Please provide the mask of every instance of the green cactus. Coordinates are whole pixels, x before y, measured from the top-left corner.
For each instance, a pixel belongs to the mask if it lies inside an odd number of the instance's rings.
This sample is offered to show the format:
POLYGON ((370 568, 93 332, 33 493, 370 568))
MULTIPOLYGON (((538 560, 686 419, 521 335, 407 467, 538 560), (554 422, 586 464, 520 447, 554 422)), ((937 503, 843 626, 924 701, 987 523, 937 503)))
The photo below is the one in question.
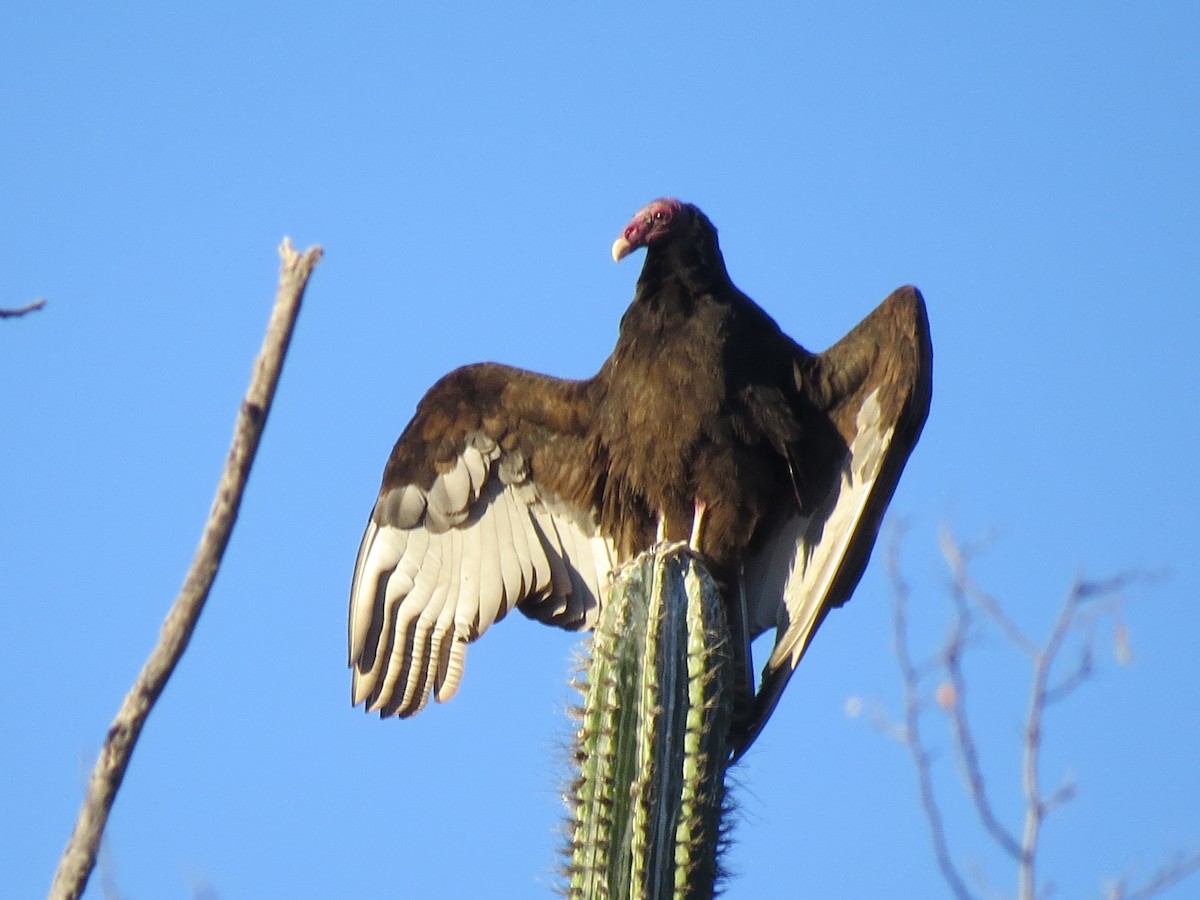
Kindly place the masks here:
POLYGON ((733 679, 727 624, 720 594, 694 554, 684 546, 656 547, 635 559, 619 573, 593 638, 574 756, 579 768, 574 790, 566 894, 574 900, 699 900, 712 897, 718 874, 717 854, 721 843, 733 679))

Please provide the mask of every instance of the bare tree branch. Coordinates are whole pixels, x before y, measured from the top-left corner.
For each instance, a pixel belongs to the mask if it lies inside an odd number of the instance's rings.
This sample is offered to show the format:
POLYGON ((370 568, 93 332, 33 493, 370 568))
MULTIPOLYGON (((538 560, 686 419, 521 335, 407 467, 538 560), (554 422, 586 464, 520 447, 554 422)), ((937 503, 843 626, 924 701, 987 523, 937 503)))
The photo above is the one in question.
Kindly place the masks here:
POLYGON ((241 499, 268 414, 308 280, 323 251, 316 246, 298 255, 286 237, 280 247, 281 267, 277 293, 264 342, 254 366, 249 389, 239 408, 232 443, 199 547, 179 593, 164 622, 159 639, 110 726, 91 776, 75 827, 60 861, 49 894, 51 900, 75 900, 81 895, 92 872, 107 819, 145 721, 188 644, 214 580, 237 517, 241 499))
POLYGON ((907 614, 909 590, 900 572, 899 561, 900 528, 896 530, 890 543, 887 559, 887 571, 893 587, 894 603, 894 632, 895 650, 901 671, 904 690, 904 741, 910 751, 917 776, 921 803, 929 826, 938 865, 944 879, 959 900, 974 900, 950 854, 940 810, 933 790, 930 759, 920 734, 920 675, 912 661, 907 638, 907 614))
MULTIPOLYGON (((1116 656, 1122 662, 1129 660, 1128 636, 1121 618, 1124 601, 1122 591, 1129 583, 1153 579, 1156 574, 1142 570, 1094 581, 1077 578, 1064 597, 1048 635, 1038 644, 1012 620, 995 597, 975 584, 967 568, 973 550, 958 543, 946 530, 941 535, 942 552, 953 575, 951 593, 956 615, 937 662, 945 680, 936 688, 936 702, 946 713, 969 797, 988 836, 1017 861, 1019 900, 1040 900, 1054 891, 1048 880, 1038 884, 1037 867, 1041 829, 1048 815, 1076 796, 1076 786, 1070 778, 1048 795, 1042 791, 1039 768, 1045 711, 1050 704, 1068 696, 1093 675, 1096 622, 1111 617, 1116 623, 1116 656), (1019 840, 997 820, 986 791, 976 743, 966 711, 967 682, 962 662, 976 622, 975 609, 984 614, 1016 650, 1031 660, 1032 678, 1021 742, 1022 793, 1025 807, 1023 829, 1019 840), (1075 664, 1052 684, 1050 679, 1065 650, 1077 637, 1080 651, 1075 664)), ((889 727, 909 747, 920 788, 922 808, 932 833, 939 869, 957 897, 967 896, 963 879, 949 855, 941 813, 933 798, 929 753, 919 731, 921 684, 928 672, 912 663, 907 634, 908 589, 898 570, 898 535, 891 546, 888 561, 895 606, 894 635, 905 697, 905 722, 889 727)), ((1143 886, 1131 891, 1123 879, 1108 884, 1106 900, 1148 900, 1200 870, 1200 848, 1165 863, 1143 886)))
POLYGON ((45 298, 40 298, 21 307, 15 308, 0 308, 0 319, 14 318, 21 317, 27 314, 41 309, 45 306, 47 302, 45 298))
POLYGON ((1093 598, 1110 600, 1132 581, 1145 576, 1141 573, 1125 573, 1100 581, 1086 581, 1077 577, 1064 598, 1048 637, 1034 658, 1033 678, 1024 731, 1022 778, 1026 810, 1022 839, 1018 879, 1020 900, 1035 900, 1037 850, 1041 827, 1049 812, 1071 799, 1075 793, 1074 785, 1067 783, 1049 798, 1042 795, 1039 782, 1039 765, 1043 719, 1047 705, 1069 694, 1087 679, 1092 671, 1092 623, 1095 614, 1080 617, 1080 605, 1093 598), (1049 686, 1050 673, 1069 634, 1080 627, 1086 629, 1081 657, 1075 669, 1053 688, 1049 686))

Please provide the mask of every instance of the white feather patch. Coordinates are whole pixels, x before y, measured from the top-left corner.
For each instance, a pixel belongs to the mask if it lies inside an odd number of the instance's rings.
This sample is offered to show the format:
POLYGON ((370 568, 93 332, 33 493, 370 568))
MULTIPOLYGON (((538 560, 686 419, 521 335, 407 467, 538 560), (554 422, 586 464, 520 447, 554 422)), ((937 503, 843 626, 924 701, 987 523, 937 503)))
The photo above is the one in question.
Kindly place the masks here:
POLYGON ((535 617, 573 628, 595 622, 598 600, 608 588, 613 548, 586 523, 578 521, 579 512, 556 501, 547 502, 527 475, 527 461, 518 453, 502 454, 498 444, 480 433, 470 436, 460 458, 449 472, 438 474, 427 493, 412 484, 393 489, 381 498, 361 542, 351 593, 349 632, 353 702, 385 715, 413 716, 434 696, 439 702, 451 698, 461 684, 467 646, 523 600, 536 605, 535 617), (498 477, 503 464, 505 479, 498 477))

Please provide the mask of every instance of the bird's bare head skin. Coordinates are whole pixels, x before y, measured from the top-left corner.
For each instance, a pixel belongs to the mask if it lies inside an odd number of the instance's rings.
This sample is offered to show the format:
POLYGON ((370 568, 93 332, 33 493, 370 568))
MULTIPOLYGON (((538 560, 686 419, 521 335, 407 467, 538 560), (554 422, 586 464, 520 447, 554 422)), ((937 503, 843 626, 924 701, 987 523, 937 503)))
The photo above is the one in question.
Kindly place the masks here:
POLYGON ((681 224, 681 218, 685 212, 684 204, 673 198, 661 198, 651 202, 637 212, 612 246, 612 257, 616 263, 638 248, 646 246, 670 233, 681 224))

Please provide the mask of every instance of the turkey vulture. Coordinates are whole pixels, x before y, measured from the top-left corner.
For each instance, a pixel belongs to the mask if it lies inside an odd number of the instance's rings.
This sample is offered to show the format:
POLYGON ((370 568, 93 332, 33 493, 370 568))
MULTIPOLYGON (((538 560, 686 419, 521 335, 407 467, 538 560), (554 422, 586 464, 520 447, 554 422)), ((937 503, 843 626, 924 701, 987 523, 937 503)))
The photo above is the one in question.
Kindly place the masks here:
POLYGON ((930 401, 932 354, 924 301, 915 287, 900 288, 827 352, 813 355, 783 333, 771 317, 730 282, 712 223, 694 206, 665 197, 640 209, 611 248, 615 261, 644 246, 647 254, 632 303, 622 318, 616 347, 595 377, 567 381, 489 362, 458 368, 430 388, 391 453, 358 554, 350 597, 349 631, 352 701, 384 716, 416 714, 432 696, 445 702, 459 687, 467 646, 515 606, 530 617, 571 630, 594 626, 614 569, 658 541, 690 540, 717 579, 748 666, 749 640, 774 626, 777 638, 752 705, 748 703, 730 739, 739 756, 758 734, 827 611, 846 602, 862 575, 887 504, 926 419, 930 401))

